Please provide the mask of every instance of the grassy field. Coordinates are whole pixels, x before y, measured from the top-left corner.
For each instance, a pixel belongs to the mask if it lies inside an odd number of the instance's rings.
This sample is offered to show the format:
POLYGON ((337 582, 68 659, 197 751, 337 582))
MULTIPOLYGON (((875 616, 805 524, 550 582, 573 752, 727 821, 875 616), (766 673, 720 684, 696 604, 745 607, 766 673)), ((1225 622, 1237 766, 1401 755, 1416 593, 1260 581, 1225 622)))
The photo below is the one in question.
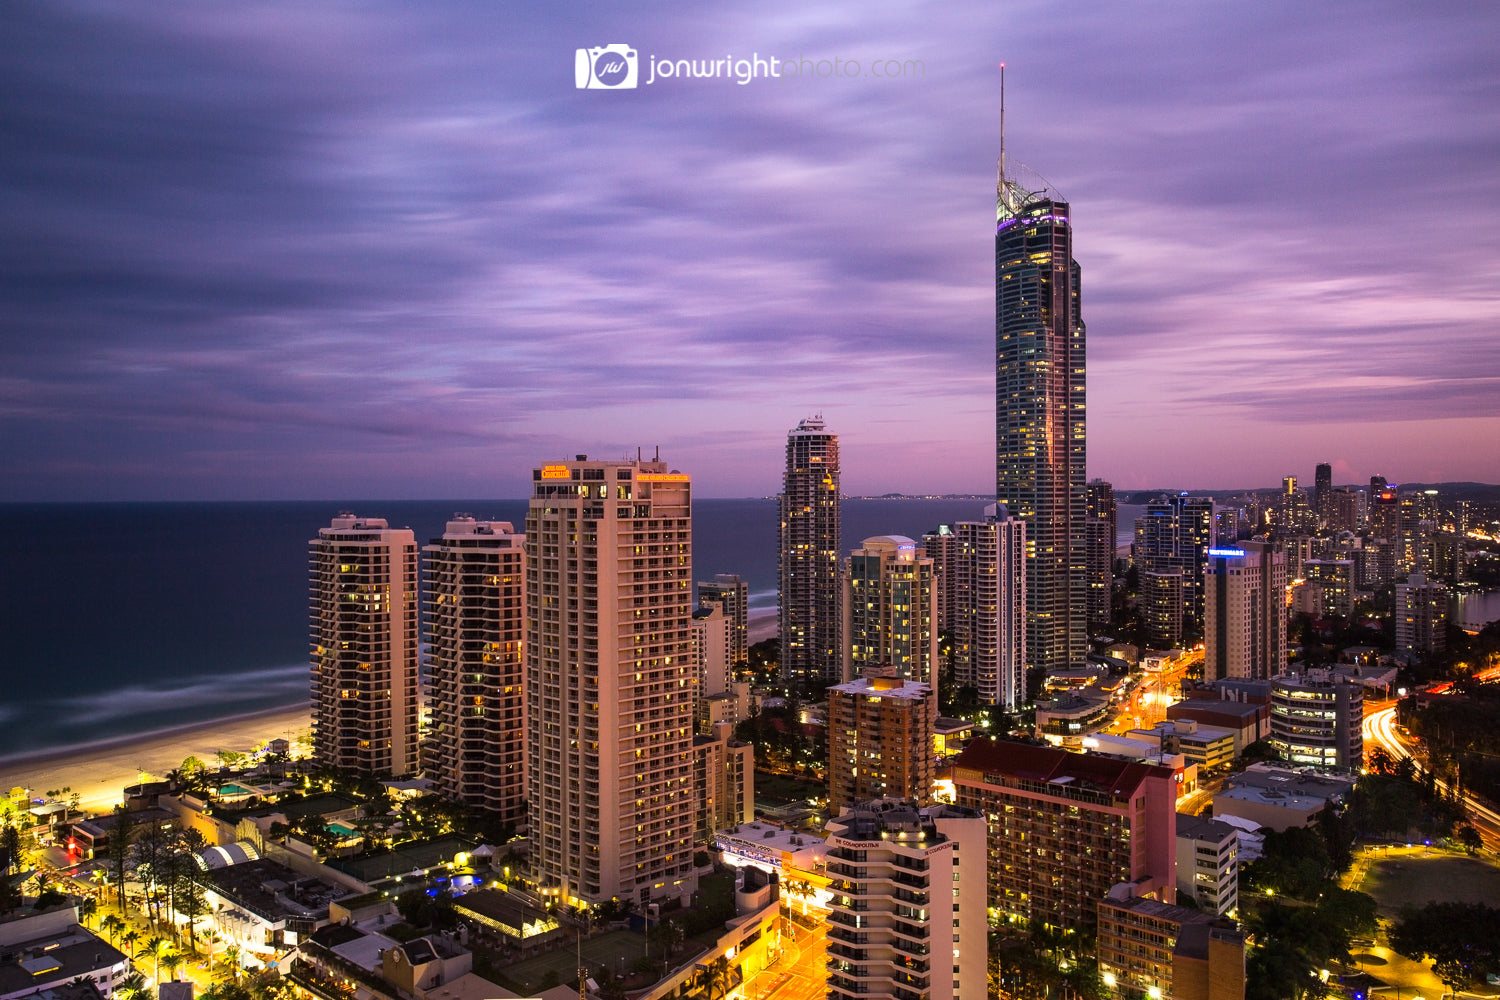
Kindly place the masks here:
POLYGON ((804 802, 810 798, 821 798, 827 794, 826 787, 820 782, 790 777, 759 770, 755 771, 755 796, 758 805, 783 806, 793 802, 804 802))
MULTIPOLYGON (((504 971, 506 976, 525 992, 534 994, 552 985, 577 982, 577 954, 571 947, 544 954, 507 967, 504 971)), ((644 935, 629 931, 614 931, 586 941, 582 948, 583 960, 592 973, 601 965, 612 970, 628 970, 635 959, 643 955, 646 945, 644 935)))
POLYGON ((1419 849, 1410 853, 1403 852, 1373 860, 1360 888, 1378 900, 1383 917, 1393 917, 1405 905, 1421 906, 1429 902, 1449 901, 1493 904, 1500 896, 1500 869, 1487 861, 1455 854, 1430 852, 1424 857, 1419 849))

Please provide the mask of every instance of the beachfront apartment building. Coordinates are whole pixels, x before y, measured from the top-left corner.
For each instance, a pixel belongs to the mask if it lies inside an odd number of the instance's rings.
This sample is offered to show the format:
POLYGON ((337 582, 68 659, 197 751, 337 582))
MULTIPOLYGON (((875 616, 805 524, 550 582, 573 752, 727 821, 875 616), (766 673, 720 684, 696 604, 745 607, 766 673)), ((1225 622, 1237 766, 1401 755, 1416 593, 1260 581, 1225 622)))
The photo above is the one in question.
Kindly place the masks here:
POLYGON ((427 650, 429 725, 423 748, 424 773, 440 795, 494 815, 499 821, 522 827, 526 821, 524 688, 525 558, 524 538, 510 522, 480 521, 468 515, 456 515, 446 523, 444 534, 423 548, 425 585, 428 601, 427 650))
POLYGON ((417 544, 410 528, 391 528, 385 520, 342 512, 308 544, 311 683, 314 755, 320 765, 376 776, 413 775, 419 768, 418 634, 418 587, 417 544))
POLYGON ((527 793, 533 874, 543 893, 564 906, 590 905, 617 898, 643 904, 654 898, 687 897, 696 886, 693 857, 696 810, 693 735, 697 674, 693 622, 691 478, 658 460, 594 461, 582 457, 535 468, 526 529, 528 568, 526 585, 527 793))

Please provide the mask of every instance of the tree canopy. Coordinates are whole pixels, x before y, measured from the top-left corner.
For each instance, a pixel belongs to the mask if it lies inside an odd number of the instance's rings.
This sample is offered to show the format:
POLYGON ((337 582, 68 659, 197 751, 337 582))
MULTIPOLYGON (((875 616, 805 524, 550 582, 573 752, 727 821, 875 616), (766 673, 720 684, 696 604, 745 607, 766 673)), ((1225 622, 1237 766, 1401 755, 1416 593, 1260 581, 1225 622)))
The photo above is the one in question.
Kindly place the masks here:
POLYGON ((1405 907, 1389 933, 1390 946, 1400 954, 1418 960, 1433 959, 1435 973, 1455 991, 1467 986, 1482 973, 1500 970, 1500 908, 1477 903, 1435 902, 1421 908, 1405 907))

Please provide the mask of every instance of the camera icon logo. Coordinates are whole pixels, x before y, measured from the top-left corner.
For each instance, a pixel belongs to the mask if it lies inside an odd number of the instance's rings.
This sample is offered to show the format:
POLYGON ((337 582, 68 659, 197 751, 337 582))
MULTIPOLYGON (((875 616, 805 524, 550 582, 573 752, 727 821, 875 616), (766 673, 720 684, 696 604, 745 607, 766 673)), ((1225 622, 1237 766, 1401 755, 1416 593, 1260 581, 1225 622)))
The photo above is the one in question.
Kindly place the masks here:
POLYGON ((638 80, 638 53, 625 43, 614 43, 599 47, 577 49, 575 57, 575 83, 577 89, 636 89, 638 80))

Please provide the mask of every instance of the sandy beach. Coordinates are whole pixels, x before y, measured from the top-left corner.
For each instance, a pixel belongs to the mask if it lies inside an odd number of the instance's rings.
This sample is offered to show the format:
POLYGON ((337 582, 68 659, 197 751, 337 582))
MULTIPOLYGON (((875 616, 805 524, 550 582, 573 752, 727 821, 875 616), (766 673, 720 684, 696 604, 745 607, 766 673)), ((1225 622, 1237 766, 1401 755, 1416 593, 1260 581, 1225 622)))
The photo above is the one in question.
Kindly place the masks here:
POLYGON ((0 792, 19 786, 30 788, 33 799, 68 785, 81 796, 80 807, 92 812, 107 811, 121 801, 123 787, 135 783, 143 771, 148 779, 162 777, 189 756, 197 756, 212 768, 218 750, 248 751, 269 739, 282 738, 293 740, 305 734, 311 723, 307 705, 289 709, 278 709, 199 724, 186 725, 172 730, 55 751, 29 758, 0 761, 0 792))

